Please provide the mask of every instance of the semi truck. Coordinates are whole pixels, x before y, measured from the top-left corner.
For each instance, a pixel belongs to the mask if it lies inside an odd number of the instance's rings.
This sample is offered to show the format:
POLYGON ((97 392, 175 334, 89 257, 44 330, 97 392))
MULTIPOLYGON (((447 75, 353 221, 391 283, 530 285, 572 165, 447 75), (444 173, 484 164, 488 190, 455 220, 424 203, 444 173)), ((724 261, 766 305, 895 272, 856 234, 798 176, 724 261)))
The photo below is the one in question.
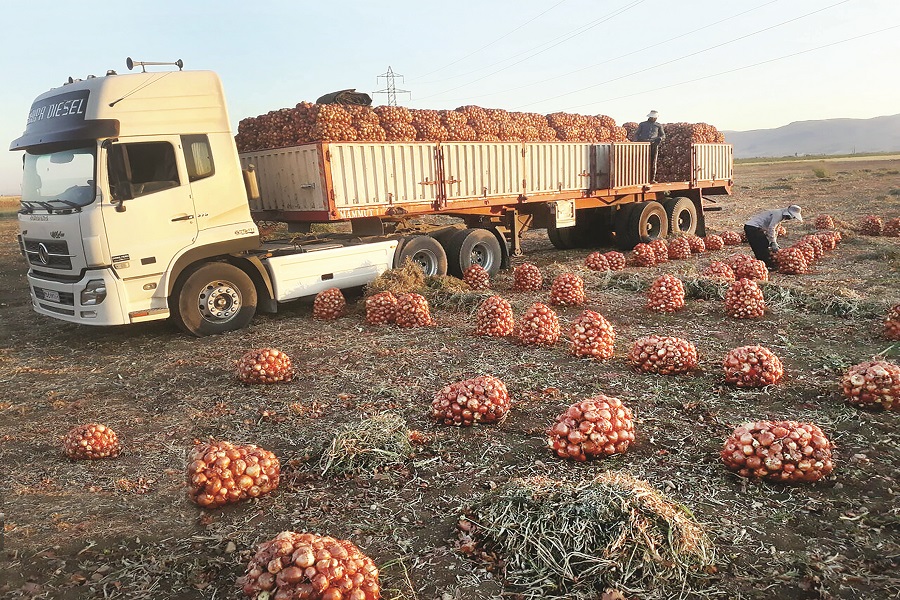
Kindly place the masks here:
POLYGON ((239 154, 232 134, 221 81, 213 71, 184 71, 182 63, 143 63, 127 60, 128 69, 141 66, 141 72, 74 79, 37 97, 29 111, 23 135, 10 143, 10 151, 24 151, 18 243, 28 265, 28 281, 34 310, 41 315, 79 324, 109 326, 170 318, 190 335, 203 336, 246 327, 257 311, 277 312, 279 305, 332 287, 347 288, 363 285, 410 258, 429 275, 460 274, 477 263, 494 274, 520 252, 523 231, 543 228, 558 249, 616 244, 623 249, 676 232, 704 234, 704 200, 732 192, 732 146, 725 144, 694 144, 688 181, 650 183, 648 143, 498 142, 323 142, 239 154), (284 240, 261 240, 258 221, 285 221, 291 234, 284 240), (344 232, 316 233, 320 223, 344 223, 344 232), (425 215, 447 215, 452 225, 427 225, 425 215), (169 65, 176 68, 147 71, 146 65, 169 65))

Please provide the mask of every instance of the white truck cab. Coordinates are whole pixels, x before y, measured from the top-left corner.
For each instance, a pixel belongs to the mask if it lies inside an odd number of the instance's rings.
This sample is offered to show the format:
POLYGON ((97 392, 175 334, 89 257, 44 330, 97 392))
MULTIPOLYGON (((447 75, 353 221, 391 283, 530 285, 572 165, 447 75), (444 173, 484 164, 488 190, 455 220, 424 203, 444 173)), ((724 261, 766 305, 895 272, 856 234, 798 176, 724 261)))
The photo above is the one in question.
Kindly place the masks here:
POLYGON ((34 309, 40 314, 80 324, 117 325, 172 317, 182 328, 198 336, 240 328, 251 320, 259 300, 273 311, 275 302, 313 293, 337 283, 359 286, 391 266, 397 241, 347 252, 337 247, 316 255, 319 264, 331 254, 327 272, 343 261, 344 276, 303 283, 304 255, 293 258, 292 267, 280 269, 281 280, 274 283, 266 260, 272 253, 261 247, 257 227, 251 217, 242 173, 230 126, 219 76, 210 71, 176 71, 119 75, 111 71, 105 76, 73 81, 39 96, 30 109, 24 134, 12 142, 10 150, 24 150, 19 245, 29 265, 28 277, 34 309))

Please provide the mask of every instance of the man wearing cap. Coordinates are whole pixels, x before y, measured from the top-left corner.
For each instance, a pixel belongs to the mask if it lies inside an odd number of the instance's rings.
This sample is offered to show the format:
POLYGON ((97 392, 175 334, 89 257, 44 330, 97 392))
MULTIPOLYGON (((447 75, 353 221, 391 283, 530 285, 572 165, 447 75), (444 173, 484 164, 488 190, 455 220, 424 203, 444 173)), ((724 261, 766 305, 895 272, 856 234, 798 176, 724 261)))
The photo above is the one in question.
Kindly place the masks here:
POLYGON ((792 205, 783 209, 767 210, 752 216, 745 224, 744 229, 749 243, 757 259, 764 261, 769 269, 775 269, 774 254, 780 249, 777 242, 777 227, 784 220, 796 220, 802 223, 801 207, 797 205, 792 205))
POLYGON ((635 141, 642 142, 650 142, 650 161, 649 170, 651 183, 656 183, 656 174, 657 160, 660 146, 665 140, 665 132, 662 125, 657 123, 658 113, 656 110, 652 110, 647 116, 647 121, 640 123, 635 134, 635 141))

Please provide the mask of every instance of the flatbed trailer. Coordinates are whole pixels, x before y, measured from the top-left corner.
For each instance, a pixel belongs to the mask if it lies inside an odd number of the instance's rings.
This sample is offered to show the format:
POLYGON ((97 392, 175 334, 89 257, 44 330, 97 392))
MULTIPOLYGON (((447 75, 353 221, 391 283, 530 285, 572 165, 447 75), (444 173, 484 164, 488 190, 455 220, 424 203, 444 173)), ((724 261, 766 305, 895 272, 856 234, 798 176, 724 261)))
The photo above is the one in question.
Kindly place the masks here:
POLYGON ((632 248, 641 237, 664 237, 673 230, 702 234, 704 197, 731 193, 733 182, 733 150, 730 144, 694 144, 691 149, 690 180, 658 183, 649 181, 649 143, 493 142, 397 142, 383 143, 349 142, 333 143, 322 142, 239 154, 243 169, 255 172, 260 194, 250 200, 251 211, 257 219, 289 222, 296 231, 304 231, 310 224, 349 221, 357 233, 384 234, 383 223, 436 214, 461 217, 469 226, 503 226, 513 255, 520 253, 519 233, 531 227, 547 227, 558 246, 575 247, 582 244, 557 239, 561 230, 575 227, 599 244, 614 239, 621 248, 632 248), (688 198, 694 207, 693 220, 667 210, 667 221, 675 221, 675 228, 658 221, 655 227, 641 221, 634 227, 618 213, 629 204, 658 200, 674 207, 676 198, 688 198))

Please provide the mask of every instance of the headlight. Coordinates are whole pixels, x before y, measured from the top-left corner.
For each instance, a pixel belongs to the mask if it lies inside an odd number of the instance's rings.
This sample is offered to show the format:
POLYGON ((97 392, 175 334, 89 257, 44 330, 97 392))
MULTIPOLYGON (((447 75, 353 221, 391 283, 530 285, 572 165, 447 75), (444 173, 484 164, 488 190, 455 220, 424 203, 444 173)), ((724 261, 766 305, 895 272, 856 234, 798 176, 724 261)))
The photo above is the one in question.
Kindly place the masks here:
POLYGON ((105 282, 102 280, 89 280, 85 288, 81 291, 80 298, 82 306, 95 305, 102 303, 106 297, 107 293, 105 282))

